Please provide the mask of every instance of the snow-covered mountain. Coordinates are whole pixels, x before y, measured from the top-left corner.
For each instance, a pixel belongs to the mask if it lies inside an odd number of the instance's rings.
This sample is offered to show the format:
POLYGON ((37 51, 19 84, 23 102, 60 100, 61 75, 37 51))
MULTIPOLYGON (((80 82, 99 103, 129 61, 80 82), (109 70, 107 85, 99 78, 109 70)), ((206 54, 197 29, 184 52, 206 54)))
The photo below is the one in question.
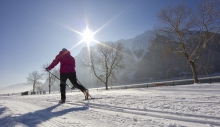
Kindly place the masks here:
POLYGON ((145 33, 139 35, 134 38, 129 39, 125 40, 124 39, 120 40, 119 41, 124 43, 125 49, 129 50, 131 52, 132 56, 135 61, 136 62, 140 62, 146 54, 148 51, 148 47, 151 45, 152 41, 150 40, 154 40, 156 37, 153 33, 153 31, 151 30, 147 31, 143 32, 145 33))
MULTIPOLYGON (((137 72, 138 71, 137 66, 139 66, 139 63, 143 61, 143 59, 149 51, 148 48, 151 44, 153 39, 154 40, 155 39, 155 35, 152 30, 148 30, 150 31, 145 31, 145 32, 133 38, 127 39, 126 40, 124 39, 119 40, 116 42, 122 42, 124 46, 125 52, 125 60, 124 58, 125 69, 120 71, 117 76, 118 76, 118 83, 123 84, 129 82, 136 81, 135 75, 137 72)), ((86 67, 81 66, 81 62, 80 62, 83 57, 83 53, 86 52, 87 52, 87 48, 85 48, 75 57, 76 61, 76 68, 78 79, 84 84, 88 87, 96 87, 103 86, 98 83, 96 78, 90 70, 89 68, 84 68, 86 67)))
POLYGON ((28 85, 25 83, 18 83, 20 84, 11 85, 7 87, 1 88, 0 90, 0 94, 6 94, 19 93, 27 91, 29 91, 34 88, 33 87, 32 85, 28 85))
MULTIPOLYGON (((122 39, 117 41, 124 43, 125 52, 125 56, 124 60, 125 68, 118 73, 116 77, 118 79, 116 83, 112 83, 110 82, 109 86, 113 85, 128 84, 140 82, 148 82, 158 80, 177 78, 183 77, 183 73, 187 75, 192 77, 192 73, 190 69, 189 65, 184 58, 173 54, 171 54, 166 58, 164 55, 163 51, 165 47, 164 43, 164 39, 170 38, 169 36, 161 35, 158 36, 153 30, 149 30, 133 38, 129 39, 122 39), (156 50, 152 49, 152 47, 156 47, 156 50)), ((78 79, 86 86, 90 88, 93 87, 97 87, 104 86, 102 83, 102 85, 97 82, 97 79, 90 70, 91 69, 81 66, 81 59, 83 59, 83 53, 87 51, 87 48, 85 48, 75 57, 76 61, 76 68, 78 79)), ((210 74, 213 73, 220 72, 220 68, 218 66, 218 60, 212 60, 213 65, 209 65, 216 69, 210 69, 210 74)), ((208 56, 207 51, 200 60, 202 61, 206 61, 206 56, 208 56)), ((195 34, 195 32, 189 32, 189 34, 195 34)), ((219 52, 217 49, 215 52, 219 52)), ((197 73, 201 74, 200 72, 197 73)))

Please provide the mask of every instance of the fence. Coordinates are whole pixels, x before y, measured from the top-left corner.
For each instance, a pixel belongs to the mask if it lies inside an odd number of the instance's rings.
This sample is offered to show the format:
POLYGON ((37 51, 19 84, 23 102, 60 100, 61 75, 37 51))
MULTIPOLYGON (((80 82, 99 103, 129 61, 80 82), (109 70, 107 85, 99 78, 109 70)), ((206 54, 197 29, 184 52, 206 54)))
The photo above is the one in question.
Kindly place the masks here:
MULTIPOLYGON (((192 79, 185 79, 181 80, 177 80, 163 81, 153 82, 143 83, 128 85, 130 84, 126 85, 114 86, 107 87, 110 89, 124 89, 139 88, 143 88, 154 87, 158 85, 156 84, 160 84, 160 86, 164 86, 161 84, 166 84, 164 85, 168 86, 185 85, 194 84, 194 80, 192 79)), ((199 83, 208 83, 212 84, 213 83, 220 82, 220 76, 213 76, 211 77, 207 77, 199 78, 199 83)), ((104 90, 105 88, 106 87, 102 87, 98 88, 94 88, 90 90, 95 90, 99 91, 100 90, 104 90)))
MULTIPOLYGON (((163 86, 162 84, 166 84, 164 85, 168 86, 185 85, 194 84, 194 80, 192 79, 185 79, 181 80, 177 80, 163 81, 152 82, 144 83, 134 84, 128 85, 130 84, 126 85, 113 86, 107 87, 111 90, 112 89, 123 89, 140 88, 145 88, 158 86, 156 85, 159 84, 163 86)), ((220 76, 214 76, 210 77, 207 77, 199 78, 199 83, 208 83, 210 84, 220 82, 220 76)), ((92 88, 88 90, 92 91, 95 90, 99 91, 101 90, 105 90, 105 87, 101 87, 99 88, 92 88)), ((21 95, 21 93, 14 93, 10 94, 4 94, 0 95, 1 96, 6 96, 17 95, 21 95)), ((77 92, 80 90, 76 89, 78 90, 73 90, 65 91, 69 93, 72 92, 77 92)), ((59 93, 59 91, 55 91, 51 92, 52 94, 57 93, 59 93)), ((44 94, 46 94, 45 92, 44 94)))

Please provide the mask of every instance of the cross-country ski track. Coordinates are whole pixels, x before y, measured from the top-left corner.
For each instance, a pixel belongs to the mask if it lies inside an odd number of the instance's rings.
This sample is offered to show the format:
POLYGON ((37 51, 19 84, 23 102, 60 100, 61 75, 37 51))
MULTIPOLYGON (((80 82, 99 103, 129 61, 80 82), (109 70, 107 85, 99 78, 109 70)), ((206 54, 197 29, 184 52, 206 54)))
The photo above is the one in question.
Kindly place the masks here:
POLYGON ((90 91, 92 96, 98 99, 83 101, 83 94, 79 92, 67 93, 67 100, 65 104, 58 104, 60 94, 35 95, 23 96, 4 96, 0 97, 1 100, 0 105, 0 125, 11 127, 13 126, 24 127, 46 126, 57 127, 124 127, 128 126, 133 127, 165 127, 215 127, 220 126, 220 84, 197 84, 199 85, 176 86, 152 88, 145 88, 121 90, 98 91, 90 91))

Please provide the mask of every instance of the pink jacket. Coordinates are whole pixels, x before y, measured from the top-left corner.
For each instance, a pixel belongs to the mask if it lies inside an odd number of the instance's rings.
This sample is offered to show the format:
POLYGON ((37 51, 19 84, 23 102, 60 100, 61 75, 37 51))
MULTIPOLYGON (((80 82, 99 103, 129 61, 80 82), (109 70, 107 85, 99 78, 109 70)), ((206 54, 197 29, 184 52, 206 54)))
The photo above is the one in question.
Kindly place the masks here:
POLYGON ((63 73, 76 72, 75 69, 75 59, 71 56, 69 51, 60 51, 60 52, 53 61, 48 68, 50 70, 53 68, 60 62, 60 73, 63 73))

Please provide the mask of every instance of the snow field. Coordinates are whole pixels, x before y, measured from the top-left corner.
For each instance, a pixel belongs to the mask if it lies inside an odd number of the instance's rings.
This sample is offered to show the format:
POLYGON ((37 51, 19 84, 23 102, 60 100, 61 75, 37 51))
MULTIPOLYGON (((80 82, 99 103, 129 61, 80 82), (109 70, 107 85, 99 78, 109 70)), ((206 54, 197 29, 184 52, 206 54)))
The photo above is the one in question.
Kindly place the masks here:
POLYGON ((79 92, 67 93, 67 99, 65 104, 58 104, 60 94, 35 95, 21 96, 4 96, 0 97, 0 125, 4 127, 34 127, 50 126, 53 127, 94 127, 216 127, 220 126, 220 83, 214 84, 197 84, 180 86, 158 87, 145 88, 102 91, 90 91, 90 94, 97 99, 83 101, 84 97, 82 93, 79 92))

